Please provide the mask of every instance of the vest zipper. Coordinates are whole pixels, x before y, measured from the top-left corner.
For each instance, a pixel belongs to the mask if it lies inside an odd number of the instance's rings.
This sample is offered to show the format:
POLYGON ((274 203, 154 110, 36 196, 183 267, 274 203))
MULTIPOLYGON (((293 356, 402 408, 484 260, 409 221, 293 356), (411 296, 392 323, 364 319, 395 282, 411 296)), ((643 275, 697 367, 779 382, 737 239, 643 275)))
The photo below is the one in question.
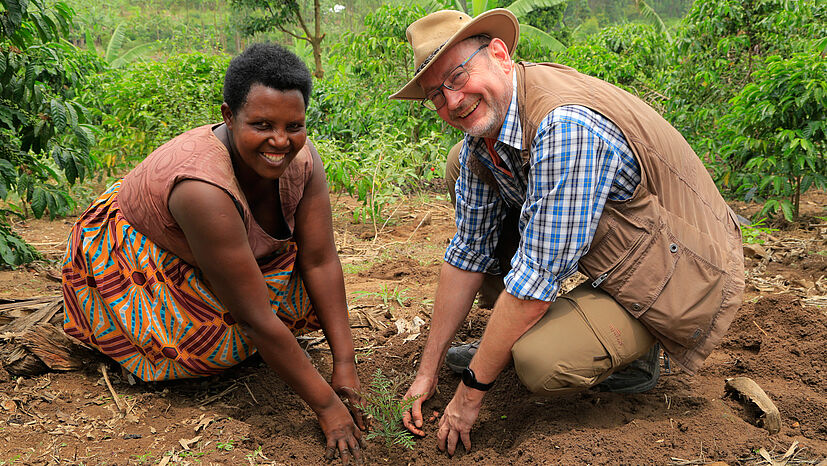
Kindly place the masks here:
POLYGON ((591 284, 593 288, 597 288, 607 277, 609 272, 605 272, 599 276, 591 284))

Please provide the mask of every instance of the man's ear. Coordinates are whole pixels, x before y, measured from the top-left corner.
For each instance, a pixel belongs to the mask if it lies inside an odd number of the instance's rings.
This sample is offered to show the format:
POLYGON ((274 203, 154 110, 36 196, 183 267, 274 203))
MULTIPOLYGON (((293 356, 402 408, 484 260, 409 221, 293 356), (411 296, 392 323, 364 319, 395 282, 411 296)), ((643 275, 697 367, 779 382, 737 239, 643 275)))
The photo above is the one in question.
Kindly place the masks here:
POLYGON ((228 129, 232 129, 232 118, 233 116, 228 104, 225 101, 220 108, 224 123, 228 129))
POLYGON ((493 38, 490 43, 488 48, 490 52, 492 60, 499 65, 506 74, 510 73, 513 68, 513 62, 507 48, 506 44, 500 38, 493 38))

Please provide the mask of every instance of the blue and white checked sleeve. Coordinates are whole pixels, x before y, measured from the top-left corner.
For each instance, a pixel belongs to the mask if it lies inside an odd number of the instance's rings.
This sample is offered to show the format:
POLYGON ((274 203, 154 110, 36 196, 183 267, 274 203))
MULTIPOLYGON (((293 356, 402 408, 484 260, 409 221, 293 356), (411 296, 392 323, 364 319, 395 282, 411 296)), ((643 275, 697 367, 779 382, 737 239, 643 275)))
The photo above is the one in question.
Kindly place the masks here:
POLYGON ((505 217, 504 201, 496 192, 467 168, 469 154, 468 137, 459 154, 461 170, 455 187, 456 199, 456 220, 457 232, 449 244, 444 257, 445 261, 460 269, 475 272, 500 273, 500 265, 493 255, 499 236, 499 229, 505 217))
POLYGON ((561 281, 576 271, 578 261, 588 250, 607 198, 624 199, 631 196, 639 181, 639 168, 620 131, 601 115, 582 107, 566 106, 557 109, 549 114, 540 126, 531 146, 531 156, 526 195, 520 218, 521 240, 518 250, 511 262, 512 269, 505 277, 506 291, 519 298, 553 301, 556 297, 561 281))

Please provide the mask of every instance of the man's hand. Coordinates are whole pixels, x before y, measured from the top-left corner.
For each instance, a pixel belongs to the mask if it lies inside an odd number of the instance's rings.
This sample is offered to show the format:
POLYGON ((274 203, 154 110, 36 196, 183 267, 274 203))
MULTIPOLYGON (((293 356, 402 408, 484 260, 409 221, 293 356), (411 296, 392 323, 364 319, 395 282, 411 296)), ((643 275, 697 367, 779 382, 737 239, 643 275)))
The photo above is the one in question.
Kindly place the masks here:
POLYGON ((408 399, 419 396, 413 403, 410 409, 403 413, 403 423, 404 427, 414 434, 421 437, 425 435, 423 430, 422 405, 433 394, 438 381, 434 378, 426 377, 418 375, 403 398, 408 399))
POLYGON ((334 363, 331 386, 336 393, 347 400, 347 405, 356 424, 360 430, 364 431, 368 426, 364 410, 364 400, 360 394, 361 390, 360 382, 357 374, 354 362, 347 361, 340 364, 334 363))
POLYGON ((471 451, 470 430, 478 416, 484 392, 472 389, 460 383, 454 396, 446 408, 439 424, 438 439, 438 446, 441 451, 447 451, 452 456, 455 452, 459 440, 461 440, 467 452, 471 451))

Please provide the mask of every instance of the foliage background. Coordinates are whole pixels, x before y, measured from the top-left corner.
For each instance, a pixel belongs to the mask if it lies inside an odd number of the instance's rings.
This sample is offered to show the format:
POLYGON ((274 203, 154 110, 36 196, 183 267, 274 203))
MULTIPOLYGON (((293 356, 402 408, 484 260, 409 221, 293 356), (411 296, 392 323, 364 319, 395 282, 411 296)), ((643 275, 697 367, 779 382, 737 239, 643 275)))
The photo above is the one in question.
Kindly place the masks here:
POLYGON ((219 121, 223 74, 230 57, 252 42, 267 40, 287 45, 318 73, 307 117, 309 129, 323 156, 331 189, 356 195, 364 206, 354 214, 354 221, 384 222, 397 198, 427 186, 440 186, 445 153, 462 136, 415 102, 389 101, 386 97, 411 77, 412 65, 404 30, 411 21, 439 8, 458 8, 474 13, 497 6, 517 10, 524 30, 535 29, 548 36, 524 34, 514 59, 559 62, 627 89, 663 113, 689 140, 726 196, 763 203, 762 215, 796 218, 799 195, 808 189, 825 187, 825 101, 827 94, 827 5, 821 0, 567 0, 473 1, 453 0, 333 0, 272 2, 261 0, 206 0, 88 1, 0 0, 0 264, 18 265, 35 258, 35 252, 13 234, 9 223, 31 215, 63 216, 84 208, 96 192, 84 187, 90 179, 103 184, 121 175, 167 139, 193 127, 219 121))

